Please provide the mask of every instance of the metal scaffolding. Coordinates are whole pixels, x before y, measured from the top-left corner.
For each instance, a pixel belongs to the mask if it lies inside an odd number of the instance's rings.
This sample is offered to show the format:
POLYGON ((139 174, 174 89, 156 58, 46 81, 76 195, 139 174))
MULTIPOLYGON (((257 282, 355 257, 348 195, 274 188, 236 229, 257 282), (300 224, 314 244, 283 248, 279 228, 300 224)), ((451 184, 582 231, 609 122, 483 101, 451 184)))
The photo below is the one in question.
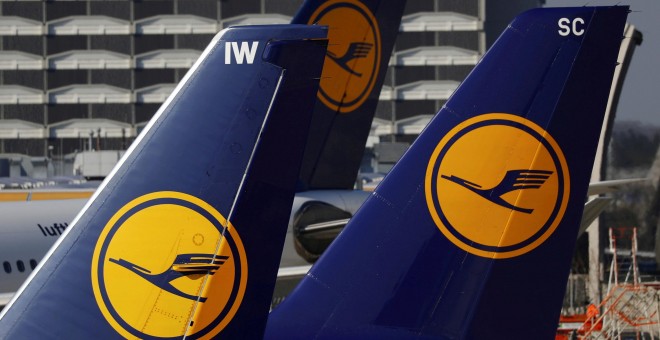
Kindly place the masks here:
POLYGON ((613 255, 610 270, 607 294, 598 307, 592 305, 587 315, 587 319, 576 335, 581 339, 660 339, 660 282, 644 283, 640 282, 637 260, 637 228, 609 229, 610 250, 613 255), (623 241, 629 236, 631 245, 630 250, 617 249, 617 242, 623 241))

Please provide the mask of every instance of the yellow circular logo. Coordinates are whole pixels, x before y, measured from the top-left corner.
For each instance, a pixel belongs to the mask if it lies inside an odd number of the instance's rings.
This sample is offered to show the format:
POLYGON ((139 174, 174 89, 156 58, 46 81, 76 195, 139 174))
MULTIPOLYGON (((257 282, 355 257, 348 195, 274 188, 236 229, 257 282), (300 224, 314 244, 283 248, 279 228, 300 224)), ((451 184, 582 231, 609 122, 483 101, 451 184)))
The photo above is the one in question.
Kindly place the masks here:
POLYGON ((162 191, 145 195, 135 199, 124 206, 107 222, 97 242, 93 255, 91 276, 94 295, 101 312, 112 327, 126 338, 214 337, 230 322, 241 303, 247 283, 247 261, 244 248, 237 231, 220 213, 207 203, 193 196, 182 193, 162 191))
POLYGON ((491 258, 510 258, 529 252, 544 242, 554 231, 562 219, 568 202, 570 185, 568 166, 561 150, 553 138, 538 125, 522 117, 501 113, 491 113, 469 119, 453 128, 437 145, 428 164, 425 181, 425 192, 428 209, 438 228, 455 245, 475 255, 491 258))
POLYGON ((379 70, 381 58, 381 39, 377 21, 369 9, 359 1, 352 1, 340 0, 338 1, 328 1, 319 7, 311 17, 308 24, 329 25, 329 43, 318 93, 319 100, 332 110, 344 113, 352 112, 363 104, 373 89, 379 70))

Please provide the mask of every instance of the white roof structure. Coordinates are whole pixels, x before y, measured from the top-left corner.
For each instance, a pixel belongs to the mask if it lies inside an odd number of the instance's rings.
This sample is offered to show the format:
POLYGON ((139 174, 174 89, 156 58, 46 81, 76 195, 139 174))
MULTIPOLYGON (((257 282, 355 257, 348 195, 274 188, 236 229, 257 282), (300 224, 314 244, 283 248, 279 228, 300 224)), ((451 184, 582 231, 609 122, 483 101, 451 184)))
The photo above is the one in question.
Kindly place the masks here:
POLYGON ((373 147, 375 144, 380 142, 380 136, 384 135, 388 135, 392 133, 392 126, 391 121, 375 117, 374 117, 371 125, 371 129, 366 143, 366 147, 373 147))
POLYGON ((70 16, 50 21, 46 23, 46 32, 50 35, 126 35, 131 33, 131 26, 129 22, 121 19, 100 15, 95 15, 91 16, 70 16))
POLYGON ((28 53, 20 51, 0 51, 0 70, 39 70, 43 69, 44 64, 44 60, 41 56, 28 53))
POLYGON ((480 56, 478 52, 453 46, 427 46, 423 47, 419 47, 396 52, 390 60, 390 65, 401 66, 428 66, 451 65, 476 65, 480 56))
POLYGON ((399 120, 395 124, 397 133, 399 134, 416 135, 420 134, 422 130, 426 127, 434 115, 419 115, 399 120))
POLYGON ((218 25, 216 20, 193 15, 180 14, 178 15, 159 15, 146 18, 135 21, 135 30, 136 34, 215 34, 218 30, 218 25))
POLYGON ((163 103, 173 91, 178 84, 157 84, 154 85, 135 90, 135 103, 163 103))
POLYGON ((0 16, 0 35, 41 35, 43 31, 43 26, 41 22, 21 17, 13 16, 0 16))
POLYGON ((131 57, 120 53, 103 50, 71 50, 46 57, 47 63, 49 69, 129 69, 131 66, 131 57))
POLYGON ((37 139, 42 138, 47 138, 47 131, 43 125, 18 119, 5 119, 0 121, 0 139, 26 139, 33 138, 37 139))
POLYGON ((141 68, 148 69, 154 68, 158 69, 165 68, 189 68, 194 64, 201 54, 201 51, 189 49, 169 50, 165 50, 161 49, 140 54, 135 57, 135 67, 139 69, 141 68))
POLYGON ((226 28, 231 26, 254 25, 281 24, 290 24, 292 17, 280 14, 271 13, 269 14, 253 13, 255 14, 245 14, 237 16, 224 19, 221 22, 221 27, 226 28))
POLYGON ((122 136, 122 129, 125 137, 134 137, 134 132, 130 124, 112 120, 95 118, 96 119, 72 119, 48 125, 48 129, 51 137, 56 138, 85 138, 89 137, 92 131, 96 137, 99 129, 101 130, 101 137, 117 138, 122 136))
POLYGON ((392 128, 392 124, 390 120, 374 117, 371 127, 371 133, 377 136, 393 134, 392 128))
POLYGON ((44 104, 44 94, 42 90, 33 88, 26 87, 18 85, 2 85, 0 88, 0 104, 44 104))
POLYGON ((92 104, 115 103, 131 103, 131 91, 105 84, 75 84, 54 89, 47 91, 49 103, 60 104, 92 104))
POLYGON ((395 93, 393 87, 387 85, 383 85, 381 91, 379 95, 379 100, 383 100, 385 101, 390 100, 394 100, 395 98, 395 93))
POLYGON ((413 32, 436 31, 474 31, 483 29, 483 22, 479 18, 464 14, 452 12, 419 12, 403 16, 400 28, 400 32, 413 32))
POLYGON ((422 81, 417 81, 412 83, 396 86, 395 90, 396 94, 396 99, 403 100, 447 100, 456 89, 460 83, 459 81, 445 80, 424 80, 422 81))

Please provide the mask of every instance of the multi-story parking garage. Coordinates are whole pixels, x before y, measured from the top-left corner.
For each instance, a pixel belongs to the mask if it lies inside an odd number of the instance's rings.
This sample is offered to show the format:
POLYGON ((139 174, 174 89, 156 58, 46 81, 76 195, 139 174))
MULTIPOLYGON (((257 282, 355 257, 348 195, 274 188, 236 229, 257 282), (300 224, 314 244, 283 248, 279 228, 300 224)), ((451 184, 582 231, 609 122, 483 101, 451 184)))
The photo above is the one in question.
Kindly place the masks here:
MULTIPOLYGON (((231 25, 275 23, 288 23, 303 0, 175 0, 171 1, 21 1, 0 3, 0 152, 60 160, 75 152, 90 149, 118 150, 126 148, 167 97, 216 32, 231 25)), ((446 100, 513 16, 526 8, 538 6, 543 0, 496 1, 492 0, 409 0, 381 95, 368 146, 371 151, 376 144, 376 161, 370 170, 386 170, 388 164, 397 159, 405 144, 389 144, 393 142, 408 143, 419 133, 428 120, 446 100)))

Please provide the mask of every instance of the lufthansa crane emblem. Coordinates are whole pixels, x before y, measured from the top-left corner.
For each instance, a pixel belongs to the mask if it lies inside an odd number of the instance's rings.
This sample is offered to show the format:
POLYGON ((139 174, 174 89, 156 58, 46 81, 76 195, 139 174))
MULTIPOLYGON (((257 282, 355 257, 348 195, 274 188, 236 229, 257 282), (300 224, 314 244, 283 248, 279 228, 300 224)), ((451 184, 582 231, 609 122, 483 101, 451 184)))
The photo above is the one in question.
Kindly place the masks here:
POLYGON ((491 258, 508 258, 518 256, 533 250, 550 237, 561 221, 567 206, 570 184, 568 167, 562 151, 554 139, 538 125, 525 118, 510 114, 492 113, 477 116, 467 120, 453 128, 437 144, 427 166, 425 185, 425 192, 428 209, 437 227, 457 247, 479 256, 491 258))

